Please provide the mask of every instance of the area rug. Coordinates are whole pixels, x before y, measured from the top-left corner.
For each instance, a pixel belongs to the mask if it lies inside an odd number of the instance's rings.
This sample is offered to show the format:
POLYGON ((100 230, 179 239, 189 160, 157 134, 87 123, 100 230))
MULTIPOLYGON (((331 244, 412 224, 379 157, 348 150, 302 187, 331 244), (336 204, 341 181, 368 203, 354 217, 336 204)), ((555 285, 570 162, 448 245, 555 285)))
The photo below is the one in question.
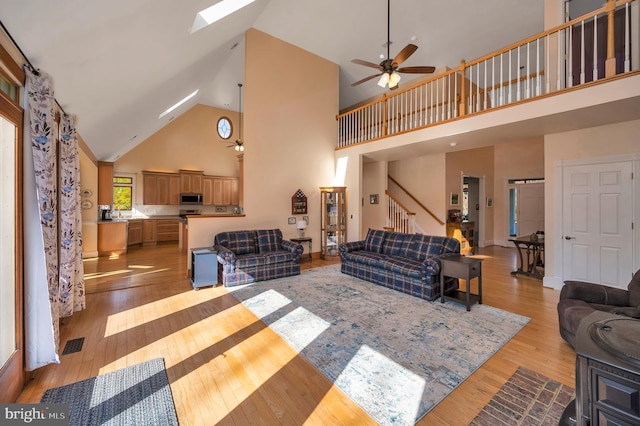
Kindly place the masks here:
POLYGON ((507 426, 526 425, 558 425, 564 410, 575 396, 575 389, 548 378, 543 375, 519 366, 519 368, 470 424, 476 426, 498 426, 503 425, 507 426))
POLYGON ((159 358, 82 381, 45 391, 41 403, 69 404, 69 425, 85 426, 90 425, 178 425, 176 413, 163 359, 159 358))
POLYGON ((528 323, 528 318, 484 305, 474 305, 469 313, 464 306, 453 302, 430 302, 340 273, 340 264, 302 271, 301 275, 230 288, 231 293, 380 424, 413 424, 420 419, 487 360, 528 323))

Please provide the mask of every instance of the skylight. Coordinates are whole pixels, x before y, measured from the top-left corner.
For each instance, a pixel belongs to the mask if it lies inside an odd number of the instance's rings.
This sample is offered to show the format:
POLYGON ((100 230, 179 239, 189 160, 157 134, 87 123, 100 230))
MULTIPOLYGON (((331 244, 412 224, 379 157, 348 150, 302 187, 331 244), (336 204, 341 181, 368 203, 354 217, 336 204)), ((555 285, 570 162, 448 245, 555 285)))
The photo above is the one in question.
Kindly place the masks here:
POLYGON ((196 16, 191 31, 193 33, 225 17, 250 4, 256 0, 223 0, 201 11, 196 16))
POLYGON ((158 119, 162 118, 192 98, 198 93, 199 89, 196 89, 196 90, 175 104, 163 112, 159 115, 158 119))

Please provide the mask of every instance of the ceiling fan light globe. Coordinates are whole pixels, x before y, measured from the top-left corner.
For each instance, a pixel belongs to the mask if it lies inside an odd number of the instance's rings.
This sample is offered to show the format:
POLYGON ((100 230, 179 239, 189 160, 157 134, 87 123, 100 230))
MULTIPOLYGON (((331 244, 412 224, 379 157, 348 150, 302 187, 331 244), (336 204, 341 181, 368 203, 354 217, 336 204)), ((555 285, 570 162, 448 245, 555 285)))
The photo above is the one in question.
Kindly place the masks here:
POLYGON ((385 72, 385 73, 382 74, 377 84, 381 87, 384 88, 389 82, 390 78, 389 74, 385 72))
POLYGON ((393 87, 397 86, 401 78, 400 74, 396 72, 393 72, 390 76, 388 81, 390 89, 392 87, 393 87))

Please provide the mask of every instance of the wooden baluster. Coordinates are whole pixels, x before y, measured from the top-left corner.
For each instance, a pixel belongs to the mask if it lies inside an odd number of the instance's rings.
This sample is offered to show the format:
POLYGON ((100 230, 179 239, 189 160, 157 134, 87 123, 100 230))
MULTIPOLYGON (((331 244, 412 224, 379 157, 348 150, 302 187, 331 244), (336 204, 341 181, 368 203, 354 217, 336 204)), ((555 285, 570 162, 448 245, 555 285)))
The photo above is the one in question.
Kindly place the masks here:
POLYGON ((581 59, 580 66, 580 83, 583 84, 585 83, 585 50, 586 52, 584 37, 585 39, 585 36, 584 31, 585 33, 584 24, 584 19, 581 23, 581 36, 580 47, 581 45, 580 52, 581 59))
POLYGON ((608 77, 614 76, 616 73, 616 68, 615 47, 614 43, 615 39, 614 34, 614 20, 615 4, 615 0, 607 0, 606 9, 608 17, 607 52, 607 58, 605 64, 605 76, 608 77))
POLYGON ((629 21, 630 23, 629 10, 629 3, 625 3, 625 20, 624 18, 625 25, 625 41, 624 45, 625 47, 624 72, 629 72, 631 63, 630 60, 630 28, 629 21))
POLYGON ((387 98, 386 93, 383 93, 383 99, 382 106, 383 104, 382 115, 382 136, 386 136, 388 133, 388 122, 387 105, 388 101, 387 98))
POLYGON ((463 117, 466 113, 466 109, 465 106, 466 100, 465 85, 466 87, 465 80, 465 63, 464 59, 462 60, 461 61, 460 69, 461 81, 461 88, 460 111, 459 115, 463 117))
POLYGON ((597 23, 598 15, 594 15, 594 22, 593 26, 594 30, 594 35, 593 58, 593 73, 592 80, 597 82, 598 78, 598 60, 597 62, 598 55, 598 51, 597 47, 598 43, 598 33, 597 29, 598 29, 597 23))

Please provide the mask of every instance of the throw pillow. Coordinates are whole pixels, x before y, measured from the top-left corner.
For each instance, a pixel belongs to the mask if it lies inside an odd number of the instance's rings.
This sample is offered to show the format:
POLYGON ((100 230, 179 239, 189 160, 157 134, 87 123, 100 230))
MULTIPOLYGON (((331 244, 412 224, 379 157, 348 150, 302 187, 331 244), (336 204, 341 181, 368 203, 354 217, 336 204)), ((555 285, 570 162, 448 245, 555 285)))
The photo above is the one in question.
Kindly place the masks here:
POLYGON ((628 286, 629 306, 640 306, 640 269, 633 276, 631 281, 628 286))
POLYGON ((276 251, 280 249, 282 245, 282 232, 278 229, 272 229, 270 230, 260 230, 256 231, 257 238, 258 242, 258 247, 259 253, 263 253, 276 251))
POLYGON ((365 241, 364 248, 367 251, 374 253, 380 253, 382 249, 382 245, 386 231, 382 230, 375 230, 369 228, 367 234, 365 241))

